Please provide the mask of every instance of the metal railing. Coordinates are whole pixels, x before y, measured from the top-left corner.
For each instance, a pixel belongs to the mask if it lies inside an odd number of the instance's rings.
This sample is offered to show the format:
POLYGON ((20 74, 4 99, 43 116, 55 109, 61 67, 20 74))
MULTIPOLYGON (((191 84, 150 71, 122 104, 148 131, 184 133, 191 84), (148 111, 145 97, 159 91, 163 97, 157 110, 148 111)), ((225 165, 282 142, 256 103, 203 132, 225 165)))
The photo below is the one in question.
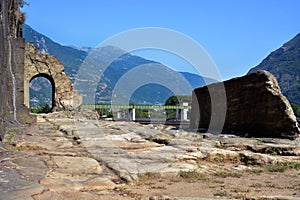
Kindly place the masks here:
POLYGON ((173 105, 130 105, 112 104, 85 104, 81 105, 81 108, 90 108, 99 109, 103 108, 110 109, 186 109, 190 110, 191 108, 191 106, 173 105))

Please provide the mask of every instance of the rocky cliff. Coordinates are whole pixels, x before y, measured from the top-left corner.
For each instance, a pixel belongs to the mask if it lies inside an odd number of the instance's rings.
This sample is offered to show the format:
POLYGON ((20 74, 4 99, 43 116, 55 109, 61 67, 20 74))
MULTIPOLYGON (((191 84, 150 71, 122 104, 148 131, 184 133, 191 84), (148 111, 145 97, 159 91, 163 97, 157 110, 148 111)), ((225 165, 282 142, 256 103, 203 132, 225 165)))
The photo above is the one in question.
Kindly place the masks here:
MULTIPOLYGON (((261 71, 250 74, 243 77, 237 78, 224 82, 227 101, 227 110, 223 132, 228 132, 237 134, 241 133, 256 137, 270 137, 291 138, 295 138, 300 132, 295 116, 289 102, 282 94, 276 79, 272 74, 266 71, 261 71)), ((195 129, 202 128, 206 129, 209 127, 210 121, 212 115, 218 115, 218 113, 212 113, 211 108, 210 90, 222 83, 217 83, 207 87, 198 88, 194 90, 191 117, 191 128, 195 129)), ((215 90, 213 91, 217 93, 221 91, 215 90)))
POLYGON ((1 67, 0 74, 0 81, 1 79, 0 88, 1 99, 0 112, 0 127, 1 139, 3 138, 5 131, 6 124, 14 124, 18 125, 22 123, 34 123, 34 118, 30 117, 28 109, 23 105, 24 99, 24 70, 23 66, 24 62, 24 40, 22 37, 22 24, 24 21, 24 15, 19 10, 19 5, 20 1, 14 0, 0 0, 0 66, 1 67))
POLYGON ((288 98, 290 102, 295 104, 300 105, 300 32, 292 39, 286 43, 281 47, 268 55, 259 65, 251 69, 249 72, 250 74, 259 70, 265 70, 269 71, 276 77, 284 95, 288 98))

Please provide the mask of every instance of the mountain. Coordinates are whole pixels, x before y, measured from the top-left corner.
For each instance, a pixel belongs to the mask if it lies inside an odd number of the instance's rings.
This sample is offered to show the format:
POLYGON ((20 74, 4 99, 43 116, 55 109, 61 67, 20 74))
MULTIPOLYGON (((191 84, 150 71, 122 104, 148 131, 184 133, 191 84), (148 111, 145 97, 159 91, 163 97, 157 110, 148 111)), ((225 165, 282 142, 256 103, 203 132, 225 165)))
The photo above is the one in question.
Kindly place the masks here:
POLYGON ((31 98, 30 99, 30 103, 31 107, 33 107, 44 106, 45 104, 52 105, 52 89, 50 81, 48 79, 41 77, 37 79, 33 79, 30 84, 30 94, 31 98))
MULTIPOLYGON (((112 92, 116 84, 124 74, 137 67, 137 66, 146 65, 150 68, 160 65, 164 68, 169 69, 158 62, 146 59, 129 53, 117 47, 111 46, 107 46, 102 48, 101 59, 105 59, 111 55, 117 53, 121 55, 111 63, 104 73, 99 82, 97 88, 96 96, 98 100, 97 103, 109 102, 111 100, 112 92)), ((27 42, 31 42, 40 48, 38 51, 48 53, 57 57, 61 62, 64 65, 66 73, 70 78, 73 83, 77 74, 77 73, 87 55, 93 51, 93 48, 87 47, 64 46, 51 40, 51 39, 34 30, 29 26, 25 24, 23 27, 23 35, 26 41, 27 42)), ((169 97, 175 94, 166 87, 156 84, 148 84, 137 89, 131 97, 131 102, 137 104, 164 104, 169 97)), ((203 86, 209 83, 215 82, 215 80, 202 77, 198 75, 186 72, 170 72, 171 70, 159 72, 164 73, 170 78, 178 79, 178 75, 186 79, 190 84, 192 88, 195 88, 203 86)), ((31 88, 32 94, 37 95, 37 85, 46 85, 45 80, 40 80, 31 84, 35 88, 31 88)), ((35 105, 38 104, 35 99, 41 99, 42 94, 38 97, 34 98, 35 105)), ((192 93, 192 91, 188 91, 183 95, 188 95, 192 93)), ((98 62, 102 62, 100 59, 98 62)), ((149 73, 151 73, 150 69, 149 73)))
POLYGON ((196 88, 201 87, 205 85, 209 85, 209 84, 217 82, 216 81, 216 80, 209 78, 207 78, 200 76, 199 75, 187 72, 178 72, 187 80, 188 80, 191 85, 192 88, 196 88))
POLYGON ((270 54, 257 66, 251 69, 248 73, 251 73, 260 70, 266 70, 271 72, 277 79, 283 93, 288 99, 291 103, 295 104, 300 105, 300 32, 294 38, 287 42, 281 47, 270 54))

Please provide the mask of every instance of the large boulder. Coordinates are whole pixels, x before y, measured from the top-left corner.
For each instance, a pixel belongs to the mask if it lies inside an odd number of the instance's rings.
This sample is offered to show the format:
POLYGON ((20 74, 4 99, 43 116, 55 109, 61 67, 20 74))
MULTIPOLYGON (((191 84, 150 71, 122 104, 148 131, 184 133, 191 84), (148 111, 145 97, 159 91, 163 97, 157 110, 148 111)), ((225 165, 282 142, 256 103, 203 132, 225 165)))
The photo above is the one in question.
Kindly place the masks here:
POLYGON ((268 137, 291 138, 297 137, 300 131, 297 121, 289 102, 286 97, 282 95, 280 88, 275 77, 270 73, 266 71, 260 71, 241 77, 229 80, 221 83, 217 83, 200 88, 195 89, 193 93, 193 98, 191 116, 191 129, 209 129, 211 116, 218 115, 218 113, 212 113, 212 106, 210 92, 224 92, 214 88, 223 88, 219 84, 224 84, 227 102, 225 123, 222 131, 237 134, 243 133, 255 137, 268 137))

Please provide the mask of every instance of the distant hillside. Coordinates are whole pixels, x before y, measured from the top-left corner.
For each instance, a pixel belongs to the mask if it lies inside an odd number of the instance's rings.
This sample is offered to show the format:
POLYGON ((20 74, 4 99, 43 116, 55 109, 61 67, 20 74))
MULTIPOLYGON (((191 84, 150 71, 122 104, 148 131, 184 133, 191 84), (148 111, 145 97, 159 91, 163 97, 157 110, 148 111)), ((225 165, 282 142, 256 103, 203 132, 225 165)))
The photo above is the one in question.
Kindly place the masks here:
MULTIPOLYGON (((80 67, 83 61, 91 50, 93 49, 89 47, 80 48, 72 46, 63 46, 53 41, 49 38, 41 34, 34 30, 29 25, 23 25, 23 32, 26 42, 31 42, 38 46, 40 52, 45 52, 55 56, 61 61, 65 68, 65 72, 73 82, 80 67)), ((105 72, 99 83, 96 96, 99 102, 109 102, 111 97, 111 92, 120 78, 126 73, 132 69, 140 65, 149 64, 151 68, 151 64, 160 64, 160 63, 137 56, 126 52, 119 48, 110 46, 104 48, 105 52, 104 54, 109 54, 115 51, 120 51, 125 53, 109 65, 105 72)), ((164 104, 169 97, 174 95, 170 90, 162 86, 155 84, 149 84, 151 85, 146 85, 138 89, 131 98, 132 103, 141 104, 164 104)), ((216 82, 212 79, 206 79, 198 75, 186 72, 179 72, 191 85, 194 88, 203 86, 207 83, 216 82)), ((42 94, 38 97, 34 98, 35 104, 37 104, 36 99, 41 99, 42 94)), ((37 86, 33 92, 31 87, 32 94, 37 94, 37 86)), ((45 81, 38 83, 33 84, 35 85, 41 84, 45 85, 45 81)), ((191 94, 193 91, 186 91, 186 95, 191 94)), ((45 93, 48 91, 42 91, 45 93)))
POLYGON ((277 79, 283 93, 288 98, 290 102, 295 104, 300 105, 300 33, 292 39, 286 43, 281 47, 269 55, 257 66, 251 69, 248 73, 251 73, 260 70, 266 70, 271 72, 277 79))
MULTIPOLYGON (((154 65, 158 64, 164 66, 160 63, 155 61, 145 59, 141 57, 124 52, 124 54, 114 61, 112 63, 104 73, 104 77, 102 77, 100 82, 98 86, 98 96, 99 102, 105 102, 110 101, 111 92, 120 78, 129 71, 138 66, 145 65, 147 64, 150 68, 154 65)), ((168 89, 160 85, 154 84, 149 84, 151 85, 146 85, 140 88, 135 92, 131 98, 132 103, 139 104, 164 104, 167 99, 171 96, 176 95, 168 89)), ((198 75, 186 72, 165 72, 161 71, 160 73, 164 73, 175 78, 179 74, 189 82, 192 88, 200 87, 206 85, 206 83, 216 82, 212 79, 206 79, 198 75)), ((104 47, 104 52, 111 52, 118 51, 122 52, 123 50, 116 47, 108 46, 110 47, 104 47)), ((185 95, 191 95, 193 91, 186 91, 185 95)))
POLYGON ((199 75, 187 72, 178 72, 187 80, 188 80, 192 87, 192 88, 196 88, 216 82, 216 80, 209 78, 207 78, 200 76, 199 75))
POLYGON ((80 67, 83 61, 86 57, 88 54, 88 52, 80 49, 76 49, 68 46, 63 46, 51 40, 51 39, 44 35, 39 33, 24 23, 23 28, 23 38, 24 36, 26 42, 30 42, 34 44, 35 46, 39 47, 39 51, 44 53, 48 53, 57 57, 63 65, 64 65, 66 74, 70 77, 71 81, 73 82, 78 70, 80 67))

